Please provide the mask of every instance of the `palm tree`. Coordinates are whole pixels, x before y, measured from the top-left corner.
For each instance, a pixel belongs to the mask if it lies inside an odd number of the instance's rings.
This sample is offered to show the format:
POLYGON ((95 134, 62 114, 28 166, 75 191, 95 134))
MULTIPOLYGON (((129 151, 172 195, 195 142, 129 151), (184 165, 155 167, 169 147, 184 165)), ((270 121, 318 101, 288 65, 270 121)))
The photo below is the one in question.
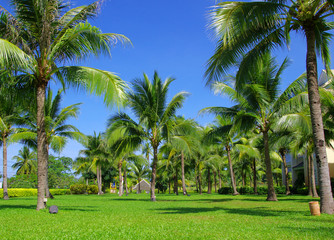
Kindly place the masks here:
MULTIPOLYGON (((226 81, 229 80, 231 84, 216 82, 213 86, 216 92, 229 95, 231 99, 238 104, 230 108, 222 107, 211 107, 201 110, 223 116, 232 117, 234 126, 238 129, 247 131, 256 127, 263 136, 264 150, 264 157, 266 168, 266 175, 268 186, 268 190, 267 201, 277 201, 273 183, 269 143, 269 133, 274 122, 278 119, 280 107, 289 100, 290 95, 302 90, 303 76, 297 79, 279 96, 279 84, 282 71, 287 67, 287 58, 279 67, 269 53, 268 53, 254 65, 249 67, 246 78, 241 87, 240 85, 238 91, 229 85, 236 84, 236 79, 230 76, 226 81)), ((242 69, 240 67, 237 76, 241 73, 242 69)))
MULTIPOLYGON (((215 119, 215 125, 214 125, 212 130, 210 131, 206 137, 212 142, 217 142, 215 143, 222 145, 225 149, 227 154, 230 176, 231 180, 231 184, 233 191, 233 195, 238 195, 239 193, 237 192, 236 185, 235 175, 233 169, 232 161, 231 156, 231 149, 233 145, 233 138, 237 135, 237 131, 233 125, 233 119, 225 116, 225 117, 218 115, 217 115, 215 119)), ((203 112, 207 111, 203 108, 203 112)))
POLYGON ((29 147, 25 146, 20 150, 19 151, 18 155, 13 157, 13 160, 17 160, 16 161, 12 166, 13 169, 17 169, 16 174, 18 175, 25 174, 29 175, 30 174, 36 174, 37 172, 37 156, 35 151, 30 151, 29 147))
POLYGON ((88 140, 86 144, 85 145, 85 149, 80 151, 80 155, 76 160, 76 161, 75 165, 80 167, 77 168, 88 169, 86 168, 93 170, 96 174, 98 186, 98 193, 99 195, 103 194, 102 189, 102 171, 101 169, 104 163, 106 162, 105 157, 105 147, 103 143, 102 135, 100 134, 96 135, 95 131, 93 136, 88 136, 88 140))
POLYGON ((307 48, 306 61, 306 65, 309 105, 311 113, 312 127, 315 146, 316 159, 320 162, 321 213, 333 214, 333 201, 325 143, 319 93, 317 79, 317 59, 316 52, 320 52, 328 74, 331 74, 330 67, 330 55, 329 46, 333 25, 329 22, 329 18, 334 14, 333 9, 334 3, 331 1, 287 1, 267 0, 265 1, 235 2, 224 2, 218 3, 211 13, 211 27, 215 30, 215 34, 218 39, 218 45, 213 56, 209 59, 207 73, 208 81, 217 79, 239 60, 242 55, 247 54, 240 66, 238 81, 243 81, 249 65, 256 64, 258 59, 262 57, 267 51, 278 47, 282 47, 289 44, 290 38, 290 32, 295 31, 303 34, 306 38, 307 48))
MULTIPOLYGON (((62 109, 60 107, 62 90, 58 91, 56 96, 53 99, 53 93, 49 88, 48 91, 45 103, 45 121, 46 141, 47 153, 48 157, 50 148, 54 151, 58 153, 62 151, 66 144, 68 138, 73 139, 79 142, 83 143, 87 140, 85 135, 80 132, 76 127, 66 123, 73 117, 78 118, 79 108, 79 104, 74 104, 66 107, 62 109)), ((29 110, 28 114, 25 117, 24 125, 28 128, 21 128, 19 133, 15 134, 14 140, 23 139, 25 143, 37 150, 37 120, 36 107, 33 105, 29 110)), ((48 186, 48 175, 46 172, 46 197, 51 197, 48 186)), ((48 161, 45 166, 48 167, 48 161)))
POLYGON ((16 131, 14 125, 18 123, 20 115, 22 112, 22 108, 19 96, 20 95, 17 90, 18 86, 13 79, 13 75, 7 71, 1 71, 0 76, 0 103, 1 101, 0 110, 0 145, 3 149, 3 197, 6 201, 10 198, 8 197, 7 182, 7 147, 9 141, 12 136, 16 131))
POLYGON ((104 99, 107 104, 114 103, 120 104, 124 99, 125 95, 124 90, 126 86, 122 80, 110 72, 87 67, 69 66, 61 66, 62 64, 84 59, 91 55, 98 55, 102 53, 110 54, 110 47, 119 40, 128 41, 124 36, 110 33, 102 33, 99 28, 89 24, 87 20, 96 17, 101 3, 98 1, 86 6, 82 6, 64 11, 68 6, 65 0, 41 0, 37 1, 11 0, 14 15, 0 6, 0 46, 0 67, 7 69, 14 69, 28 76, 35 91, 37 104, 37 122, 38 130, 37 134, 38 184, 38 193, 37 210, 43 209, 46 185, 47 155, 47 150, 44 109, 45 101, 45 92, 50 79, 58 79, 63 85, 67 84, 77 87, 84 88, 99 95, 105 93, 104 99))
POLYGON ((169 89, 169 85, 175 80, 171 78, 168 78, 163 82, 155 71, 152 83, 146 74, 144 74, 144 78, 135 80, 133 84, 133 92, 129 92, 128 97, 128 105, 138 119, 138 123, 132 119, 126 113, 119 113, 109 119, 109 132, 123 132, 124 137, 118 141, 119 151, 123 151, 124 148, 129 148, 134 149, 146 141, 149 141, 153 152, 153 154, 151 188, 150 197, 151 195, 151 201, 156 201, 155 192, 156 173, 158 157, 158 149, 164 137, 163 131, 164 131, 169 120, 175 113, 177 109, 181 107, 187 94, 186 92, 179 92, 173 97, 169 103, 167 101, 167 94, 169 89))

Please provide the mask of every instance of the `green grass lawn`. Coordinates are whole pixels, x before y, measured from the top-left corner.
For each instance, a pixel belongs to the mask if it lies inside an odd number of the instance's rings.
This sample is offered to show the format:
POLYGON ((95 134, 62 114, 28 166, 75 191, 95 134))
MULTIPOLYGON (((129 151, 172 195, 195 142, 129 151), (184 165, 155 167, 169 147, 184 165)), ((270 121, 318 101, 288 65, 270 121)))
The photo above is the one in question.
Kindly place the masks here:
POLYGON ((64 195, 48 201, 48 206, 56 204, 59 208, 59 214, 50 215, 47 210, 36 212, 36 197, 18 198, 12 198, 8 201, 0 200, 0 239, 323 239, 334 239, 334 216, 327 215, 315 216, 310 216, 308 203, 312 198, 304 196, 279 196, 279 202, 265 202, 265 196, 231 196, 214 194, 210 195, 206 194, 201 195, 193 194, 191 196, 157 195, 157 202, 150 202, 147 194, 136 195, 136 194, 120 197, 110 194, 101 196, 91 195, 64 195))

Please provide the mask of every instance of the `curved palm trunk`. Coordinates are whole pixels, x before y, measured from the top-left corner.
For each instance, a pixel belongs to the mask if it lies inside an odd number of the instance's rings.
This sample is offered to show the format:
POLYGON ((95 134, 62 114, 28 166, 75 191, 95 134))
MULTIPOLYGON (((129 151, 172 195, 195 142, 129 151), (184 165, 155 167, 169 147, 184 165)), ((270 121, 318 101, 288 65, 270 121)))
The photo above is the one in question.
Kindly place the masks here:
POLYGON ((285 179, 286 195, 290 195, 291 193, 289 188, 288 173, 288 169, 286 161, 286 151, 283 149, 282 149, 278 152, 280 152, 282 158, 284 170, 285 178, 285 179))
POLYGON ((8 200, 9 199, 8 192, 7 175, 7 149, 6 136, 2 136, 3 146, 3 198, 4 200, 8 200))
POLYGON ((122 168, 122 162, 121 160, 118 164, 119 176, 119 196, 122 196, 123 194, 123 183, 122 168))
POLYGON ((46 187, 47 163, 48 154, 47 151, 47 141, 45 129, 45 117, 44 113, 45 97, 45 91, 47 83, 42 83, 37 86, 37 151, 38 173, 38 189, 37 210, 43 209, 45 208, 44 199, 46 195, 45 192, 46 187))
POLYGON ((158 146, 154 147, 153 148, 153 156, 152 173, 151 189, 150 193, 151 201, 156 201, 155 191, 156 175, 156 170, 158 158, 157 152, 158 146))
POLYGON ((277 197, 276 196, 273 182, 273 178, 271 165, 271 161, 269 151, 269 141, 268 132, 266 131, 262 131, 263 135, 264 145, 265 161, 266 169, 266 175, 268 188, 267 201, 277 201, 277 197))
POLYGON ((231 180, 232 187, 233 191, 233 195, 239 195, 239 193, 237 191, 236 186, 235 177, 232 164, 230 152, 230 148, 227 144, 225 147, 227 152, 228 159, 229 169, 231 180))
POLYGON ((323 128, 323 123, 322 116, 320 99, 318 87, 317 76, 317 61, 315 49, 315 30, 313 25, 309 24, 304 27, 307 43, 306 68, 307 73, 308 93, 309 103, 311 115, 312 128, 313 132, 313 136, 315 147, 316 160, 318 164, 319 168, 320 176, 320 203, 321 213, 333 214, 334 210, 334 205, 332 192, 330 180, 328 163, 325 144, 325 138, 323 128))
POLYGON ((183 195, 187 195, 187 193, 185 181, 185 177, 184 162, 184 155, 182 150, 181 152, 181 164, 182 180, 182 185, 183 195))

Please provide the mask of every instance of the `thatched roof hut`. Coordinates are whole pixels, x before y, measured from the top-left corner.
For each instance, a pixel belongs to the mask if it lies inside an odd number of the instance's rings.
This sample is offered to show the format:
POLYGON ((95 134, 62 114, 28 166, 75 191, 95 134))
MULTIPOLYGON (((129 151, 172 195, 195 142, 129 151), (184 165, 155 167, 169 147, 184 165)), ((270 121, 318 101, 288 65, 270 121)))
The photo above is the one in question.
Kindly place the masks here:
POLYGON ((151 184, 147 182, 147 181, 143 179, 144 180, 142 180, 132 188, 134 189, 133 190, 138 192, 136 193, 141 193, 142 191, 146 191, 146 193, 150 193, 149 192, 151 188, 151 184))

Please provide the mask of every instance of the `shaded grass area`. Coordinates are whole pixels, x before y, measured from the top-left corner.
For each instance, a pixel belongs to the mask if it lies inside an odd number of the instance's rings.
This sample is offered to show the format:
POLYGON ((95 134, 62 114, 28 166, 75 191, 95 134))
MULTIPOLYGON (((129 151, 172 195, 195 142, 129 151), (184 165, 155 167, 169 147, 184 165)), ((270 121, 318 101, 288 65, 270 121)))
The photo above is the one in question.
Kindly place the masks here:
POLYGON ((14 198, 7 201, 0 199, 0 239, 333 239, 334 229, 334 216, 324 214, 318 217, 310 216, 308 202, 315 199, 305 196, 279 196, 279 202, 265 202, 265 196, 232 196, 226 195, 208 194, 198 195, 194 194, 190 196, 157 195, 157 202, 149 202, 149 195, 143 194, 139 195, 133 194, 121 197, 110 194, 101 196, 89 195, 70 195, 58 196, 54 199, 48 201, 48 206, 55 205, 59 206, 59 214, 50 215, 47 210, 36 211, 36 197, 14 198))

